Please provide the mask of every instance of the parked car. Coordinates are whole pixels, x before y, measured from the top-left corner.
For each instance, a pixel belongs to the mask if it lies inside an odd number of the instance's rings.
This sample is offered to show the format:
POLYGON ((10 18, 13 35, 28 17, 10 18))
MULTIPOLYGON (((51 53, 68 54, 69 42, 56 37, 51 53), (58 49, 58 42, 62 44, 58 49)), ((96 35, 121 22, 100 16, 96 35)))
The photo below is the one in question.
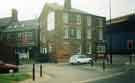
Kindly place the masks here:
POLYGON ((0 73, 4 73, 17 72, 18 70, 18 69, 17 65, 9 64, 7 64, 0 60, 0 73))
POLYGON ((85 55, 77 54, 72 56, 71 56, 69 60, 70 65, 71 64, 75 64, 86 63, 91 63, 92 62, 92 58, 89 57, 85 55))

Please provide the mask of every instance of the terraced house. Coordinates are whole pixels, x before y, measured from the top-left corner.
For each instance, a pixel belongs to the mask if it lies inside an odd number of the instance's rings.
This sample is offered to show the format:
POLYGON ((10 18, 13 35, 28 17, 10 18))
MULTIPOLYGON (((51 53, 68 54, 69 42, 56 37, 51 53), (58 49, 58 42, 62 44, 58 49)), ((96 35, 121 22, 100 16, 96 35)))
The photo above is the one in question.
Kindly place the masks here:
POLYGON ((38 26, 39 28, 38 20, 36 19, 22 21, 18 21, 17 16, 18 15, 17 10, 13 9, 12 12, 12 17, 4 18, 5 19, 0 19, 0 42, 4 43, 6 45, 10 46, 11 48, 15 48, 14 51, 15 52, 21 57, 26 56, 28 57, 26 58, 37 56, 39 55, 39 49, 38 51, 39 41, 39 30, 38 26))
POLYGON ((50 3, 45 4, 45 5, 42 11, 39 19, 40 23, 40 45, 42 50, 45 51, 46 47, 49 54, 50 59, 54 61, 67 61, 70 56, 75 53, 89 54, 87 55, 89 55, 96 52, 96 44, 103 41, 103 31, 105 27, 105 18, 100 16, 93 15, 86 12, 82 11, 78 9, 75 9, 71 7, 71 0, 65 0, 64 7, 57 4, 58 3, 54 3, 50 4, 50 3))

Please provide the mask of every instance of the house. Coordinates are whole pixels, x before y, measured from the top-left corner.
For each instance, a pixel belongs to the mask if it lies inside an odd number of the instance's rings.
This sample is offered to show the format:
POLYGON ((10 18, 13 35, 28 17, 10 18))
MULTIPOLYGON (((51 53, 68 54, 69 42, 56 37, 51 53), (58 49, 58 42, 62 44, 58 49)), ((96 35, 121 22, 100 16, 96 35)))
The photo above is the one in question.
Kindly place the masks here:
POLYGON ((12 16, 10 17, 0 18, 0 60, 1 60, 6 63, 14 64, 18 65, 19 64, 18 59, 18 57, 15 53, 15 47, 9 44, 8 44, 1 39, 5 39, 6 38, 2 37, 3 33, 1 31, 5 29, 10 25, 14 25, 13 24, 18 22, 17 17, 17 11, 14 9, 12 9, 12 16))
POLYGON ((105 38, 107 42, 107 47, 108 51, 114 54, 126 54, 133 53, 133 52, 135 49, 135 44, 134 46, 135 39, 134 34, 135 36, 135 14, 127 14, 129 15, 122 16, 115 18, 111 19, 111 24, 108 22, 110 22, 108 19, 107 23, 107 27, 105 31, 105 38), (131 46, 128 45, 131 44, 131 46))
POLYGON ((42 11, 39 19, 40 27, 40 45, 42 49, 44 49, 45 52, 49 54, 50 59, 53 61, 63 62, 67 61, 72 54, 79 53, 90 55, 96 52, 97 48, 96 43, 98 43, 103 42, 104 38, 103 37, 103 31, 105 27, 105 18, 103 17, 94 15, 71 7, 71 0, 65 0, 65 2, 64 7, 59 5, 56 3, 46 3, 42 11))
MULTIPOLYGON (((11 20, 12 23, 11 24, 9 20, 8 24, 9 23, 7 26, 3 26, 3 28, 1 28, 0 33, 1 34, 0 37, 0 41, 15 48, 15 52, 20 56, 18 57, 23 57, 24 53, 26 57, 27 55, 27 58, 34 58, 34 56, 38 56, 39 54, 39 28, 38 19, 27 20, 23 21, 12 21, 15 20, 16 19, 12 19, 14 20, 11 20), (23 56, 22 54, 23 52, 23 56)), ((17 10, 16 12, 16 18, 17 20, 17 10)))

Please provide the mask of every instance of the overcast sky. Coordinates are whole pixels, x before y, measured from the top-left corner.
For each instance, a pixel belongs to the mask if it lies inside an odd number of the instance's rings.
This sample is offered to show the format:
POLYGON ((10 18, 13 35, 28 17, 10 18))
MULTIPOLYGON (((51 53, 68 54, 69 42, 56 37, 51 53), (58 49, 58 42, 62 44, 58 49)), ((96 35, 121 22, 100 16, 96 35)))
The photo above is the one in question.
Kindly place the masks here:
MULTIPOLYGON (((0 18, 11 16, 11 10, 12 8, 16 8, 18 11, 18 16, 19 20, 24 20, 36 18, 39 16, 42 10, 42 9, 46 2, 51 3, 55 2, 61 5, 63 5, 64 1, 65 0, 0 0, 0 18)), ((72 7, 75 8, 80 9, 87 12, 97 15, 103 16, 108 18, 109 16, 109 0, 72 0, 72 7)), ((135 0, 112 0, 112 15, 113 19, 115 17, 122 16, 127 14, 132 13, 135 11, 135 0)))

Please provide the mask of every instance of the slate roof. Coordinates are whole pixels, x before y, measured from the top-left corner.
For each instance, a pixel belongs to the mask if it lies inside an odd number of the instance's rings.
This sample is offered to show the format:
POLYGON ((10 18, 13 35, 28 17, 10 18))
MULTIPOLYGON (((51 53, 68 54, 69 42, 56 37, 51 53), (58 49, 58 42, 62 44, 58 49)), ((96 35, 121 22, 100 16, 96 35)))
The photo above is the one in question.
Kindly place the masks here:
POLYGON ((30 20, 20 21, 20 22, 13 25, 9 26, 1 31, 4 32, 13 32, 16 31, 14 32, 19 31, 26 31, 36 29, 38 29, 38 25, 39 27, 38 22, 36 19, 32 19, 34 20, 30 20))
POLYGON ((0 18, 0 28, 4 28, 11 24, 12 20, 12 17, 6 17, 4 18, 0 18))
MULTIPOLYGON (((112 24, 124 22, 129 20, 130 19, 135 19, 135 14, 133 13, 129 14, 126 15, 122 16, 121 16, 114 18, 111 19, 111 22, 112 24)), ((110 20, 107 20, 106 24, 110 24, 110 20)))
MULTIPOLYGON (((90 15, 99 17, 103 17, 101 16, 99 16, 86 12, 79 9, 73 8, 69 9, 65 9, 64 6, 62 6, 56 3, 46 3, 44 7, 42 12, 43 12, 45 11, 45 7, 46 9, 47 7, 55 11, 56 10, 57 11, 58 10, 62 11, 69 12, 77 13, 90 15)), ((42 13, 41 12, 41 14, 42 14, 42 13)))

